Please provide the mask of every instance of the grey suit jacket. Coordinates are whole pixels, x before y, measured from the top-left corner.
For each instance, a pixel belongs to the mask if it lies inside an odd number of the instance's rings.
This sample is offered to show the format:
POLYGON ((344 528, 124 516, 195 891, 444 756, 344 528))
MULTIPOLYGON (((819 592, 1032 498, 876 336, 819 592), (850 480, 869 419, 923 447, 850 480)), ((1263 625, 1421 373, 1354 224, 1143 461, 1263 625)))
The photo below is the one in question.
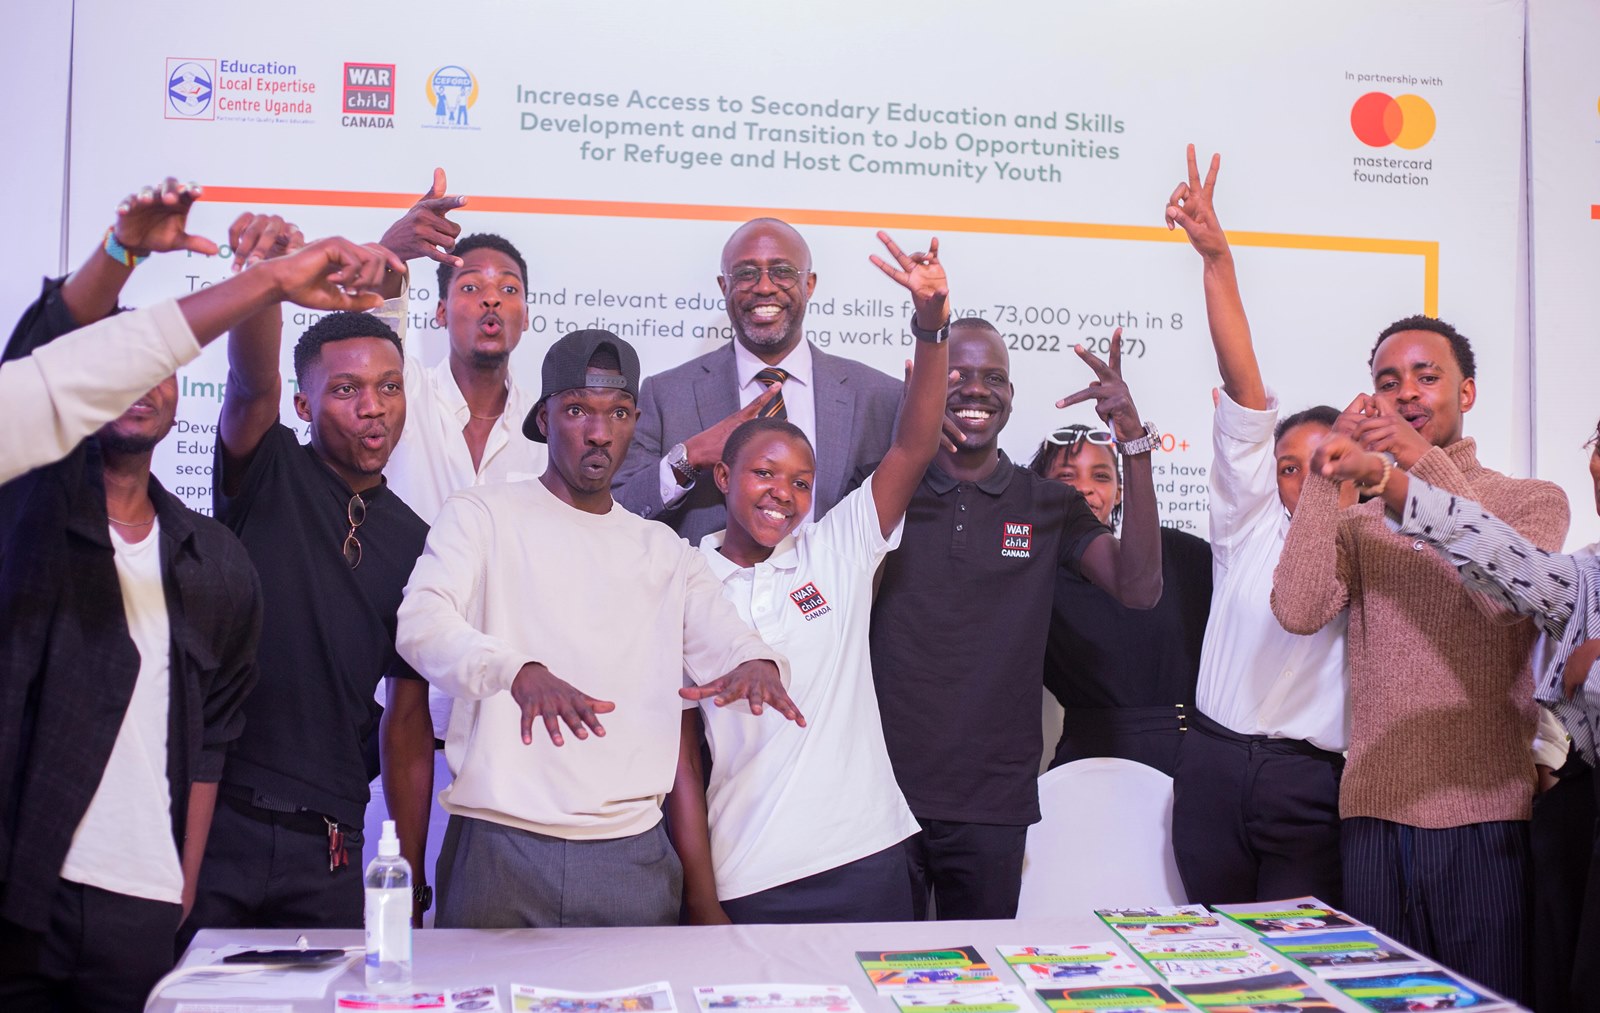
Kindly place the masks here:
MULTIPOLYGON (((663 507, 660 494, 660 463, 667 450, 719 422, 739 409, 736 369, 732 343, 642 381, 638 424, 629 452, 613 480, 613 495, 624 507, 642 517, 662 520, 693 544, 726 526, 726 512, 721 494, 707 473, 672 507, 663 507)), ((858 361, 824 353, 812 345, 818 469, 814 489, 814 516, 820 518, 844 495, 858 469, 874 466, 882 459, 891 441, 903 388, 902 382, 858 361)))

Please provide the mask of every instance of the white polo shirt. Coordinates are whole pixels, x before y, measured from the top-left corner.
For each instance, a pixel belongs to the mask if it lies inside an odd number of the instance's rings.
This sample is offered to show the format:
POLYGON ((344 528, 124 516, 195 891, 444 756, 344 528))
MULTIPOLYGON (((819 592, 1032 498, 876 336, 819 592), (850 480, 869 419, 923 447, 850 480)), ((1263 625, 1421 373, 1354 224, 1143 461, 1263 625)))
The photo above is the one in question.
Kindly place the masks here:
MULTIPOLYGON (((775 367, 783 369, 790 374, 783 387, 785 418, 803 432, 814 448, 817 440, 813 357, 810 342, 803 340, 775 367)), ((738 387, 737 391, 740 407, 746 407, 766 390, 767 386, 756 379, 756 374, 769 366, 736 340, 733 347, 738 387)), ((688 489, 678 484, 677 477, 664 458, 658 467, 662 504, 669 507, 687 494, 688 489)), ((808 522, 815 518, 814 503, 801 521, 808 522)), ((698 481, 709 481, 709 474, 702 474, 698 481)))
POLYGON ((1274 429, 1278 420, 1277 398, 1269 392, 1267 410, 1245 409, 1220 390, 1213 431, 1214 460, 1210 472, 1210 529, 1214 574, 1214 591, 1199 667, 1196 701, 1201 713, 1238 733, 1306 740, 1327 751, 1344 752, 1349 744, 1348 679, 1345 652, 1347 611, 1309 637, 1284 631, 1270 608, 1273 577, 1291 520, 1277 492, 1274 429))
POLYGON ((707 799, 713 860, 719 899, 738 898, 832 869, 886 849, 920 829, 896 782, 885 745, 871 668, 868 638, 874 574, 885 554, 899 544, 903 521, 887 540, 882 535, 869 479, 815 524, 803 525, 776 547, 768 560, 743 569, 720 554, 726 531, 707 536, 698 547, 740 617, 792 665, 788 692, 807 719, 807 727, 701 702, 714 763, 707 799))

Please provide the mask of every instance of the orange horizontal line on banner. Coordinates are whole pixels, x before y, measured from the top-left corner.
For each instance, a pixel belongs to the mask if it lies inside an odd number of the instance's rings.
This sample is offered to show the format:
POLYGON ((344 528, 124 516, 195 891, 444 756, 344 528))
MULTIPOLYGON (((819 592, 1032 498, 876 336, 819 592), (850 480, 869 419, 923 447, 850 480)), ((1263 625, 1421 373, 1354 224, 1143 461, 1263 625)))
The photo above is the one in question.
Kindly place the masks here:
MULTIPOLYGON (((481 196, 472 195, 466 208, 476 212, 740 222, 759 217, 776 217, 797 225, 837 226, 933 232, 959 232, 1156 242, 1187 242, 1183 232, 1159 226, 1108 225, 1091 223, 807 209, 481 196)), ((1231 244, 1238 246, 1422 256, 1425 269, 1424 313, 1437 316, 1439 243, 1428 241, 1241 231, 1228 233, 1231 244)), ((416 202, 417 195, 374 192, 207 186, 203 198, 214 201, 251 204, 404 209, 416 202)))

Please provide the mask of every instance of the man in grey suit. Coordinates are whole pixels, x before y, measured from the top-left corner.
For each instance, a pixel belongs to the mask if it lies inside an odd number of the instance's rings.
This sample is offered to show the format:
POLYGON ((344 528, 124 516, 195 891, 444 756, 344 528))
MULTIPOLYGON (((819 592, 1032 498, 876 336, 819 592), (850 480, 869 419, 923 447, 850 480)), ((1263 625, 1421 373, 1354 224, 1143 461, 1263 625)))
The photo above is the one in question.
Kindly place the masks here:
POLYGON ((888 450, 903 383, 865 364, 821 352, 804 338, 803 317, 816 285, 809 248, 797 231, 777 219, 756 219, 738 228, 723 249, 719 281, 736 341, 645 380, 640 390, 638 423, 633 442, 613 484, 614 498, 633 513, 667 523, 693 544, 726 526, 723 499, 708 475, 732 429, 756 416, 780 414, 805 432, 815 446, 818 468, 810 521, 819 518, 840 499, 859 468, 875 465, 888 450))

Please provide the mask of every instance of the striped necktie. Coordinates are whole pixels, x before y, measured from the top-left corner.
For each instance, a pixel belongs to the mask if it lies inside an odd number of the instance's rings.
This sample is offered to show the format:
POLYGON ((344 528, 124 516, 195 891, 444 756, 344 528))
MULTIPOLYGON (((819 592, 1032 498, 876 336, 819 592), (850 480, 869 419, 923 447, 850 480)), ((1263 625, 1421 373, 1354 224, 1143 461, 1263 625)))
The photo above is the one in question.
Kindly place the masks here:
MULTIPOLYGON (((777 367, 768 367, 762 369, 755 374, 755 378, 764 388, 783 383, 789 379, 791 375, 788 371, 777 367)), ((765 418, 776 418, 780 420, 787 420, 787 413, 781 390, 778 395, 766 405, 758 417, 765 418)))

